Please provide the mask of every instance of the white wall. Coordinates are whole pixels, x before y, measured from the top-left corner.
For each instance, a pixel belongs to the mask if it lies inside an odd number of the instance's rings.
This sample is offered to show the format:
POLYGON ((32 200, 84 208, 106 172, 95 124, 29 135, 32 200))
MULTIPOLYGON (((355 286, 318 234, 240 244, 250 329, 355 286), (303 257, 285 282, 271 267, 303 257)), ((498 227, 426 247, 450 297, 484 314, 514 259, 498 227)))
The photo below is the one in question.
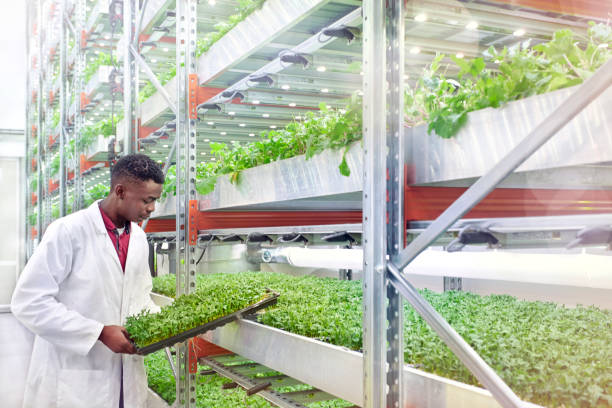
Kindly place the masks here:
POLYGON ((18 274, 21 268, 21 256, 24 243, 24 200, 22 186, 22 170, 23 158, 18 156, 19 151, 15 146, 13 141, 7 141, 4 137, 0 142, 0 249, 0 305, 10 304, 10 298, 15 285, 18 274))

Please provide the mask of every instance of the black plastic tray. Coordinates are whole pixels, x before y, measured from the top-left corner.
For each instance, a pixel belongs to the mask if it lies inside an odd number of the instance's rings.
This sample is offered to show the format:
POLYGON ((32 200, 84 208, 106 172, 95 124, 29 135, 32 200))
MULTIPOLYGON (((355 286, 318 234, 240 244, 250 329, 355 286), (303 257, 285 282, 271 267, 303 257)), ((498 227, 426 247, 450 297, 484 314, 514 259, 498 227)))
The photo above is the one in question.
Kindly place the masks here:
POLYGON ((168 347, 196 336, 229 323, 243 316, 253 314, 259 310, 276 304, 279 294, 274 292, 269 292, 266 298, 252 305, 228 315, 219 318, 176 335, 160 341, 153 343, 141 348, 136 347, 138 355, 146 355, 164 348, 168 347))

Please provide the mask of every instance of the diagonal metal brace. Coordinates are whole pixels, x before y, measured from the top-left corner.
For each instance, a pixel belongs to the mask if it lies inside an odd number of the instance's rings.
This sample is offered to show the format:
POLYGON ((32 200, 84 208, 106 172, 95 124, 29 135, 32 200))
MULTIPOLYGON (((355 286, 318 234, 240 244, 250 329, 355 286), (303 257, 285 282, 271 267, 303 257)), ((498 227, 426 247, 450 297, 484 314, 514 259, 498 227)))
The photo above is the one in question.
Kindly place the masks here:
POLYGON ((494 397, 502 406, 515 408, 529 406, 521 400, 516 395, 495 372, 427 301, 418 292, 403 275, 395 264, 388 262, 387 267, 389 272, 388 276, 389 280, 402 296, 406 298, 421 317, 425 320, 452 351, 486 388, 492 393, 494 397))
POLYGON ((602 66, 586 81, 563 103, 559 106, 538 125, 494 167, 477 181, 449 207, 425 230, 400 253, 392 260, 400 271, 404 268, 453 224, 490 193, 497 185, 531 156, 535 152, 612 84, 612 59, 602 66))
POLYGON ((137 51, 132 44, 129 47, 129 49, 137 63, 138 63, 140 67, 147 76, 151 82, 167 103, 170 108, 175 115, 177 114, 177 108, 175 102, 171 98, 167 91, 161 84, 155 75, 147 64, 137 51))

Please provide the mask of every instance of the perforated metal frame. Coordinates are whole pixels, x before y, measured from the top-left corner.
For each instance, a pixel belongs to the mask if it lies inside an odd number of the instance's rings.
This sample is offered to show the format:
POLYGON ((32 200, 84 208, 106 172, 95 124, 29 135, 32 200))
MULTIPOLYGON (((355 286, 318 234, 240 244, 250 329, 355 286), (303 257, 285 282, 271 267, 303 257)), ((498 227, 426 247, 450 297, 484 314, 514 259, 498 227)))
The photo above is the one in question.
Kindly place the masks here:
MULTIPOLYGON (((197 0, 177 0, 176 17, 177 98, 176 133, 176 230, 177 238, 176 253, 177 295, 192 293, 195 288, 196 262, 195 247, 189 240, 190 223, 195 221, 188 216, 191 200, 196 200, 195 179, 196 153, 196 120, 191 113, 189 92, 190 88, 190 81, 196 73, 196 59, 195 55, 197 28, 197 0)), ((196 407, 196 382, 195 373, 189 371, 189 363, 188 342, 177 345, 177 403, 179 407, 196 407)))

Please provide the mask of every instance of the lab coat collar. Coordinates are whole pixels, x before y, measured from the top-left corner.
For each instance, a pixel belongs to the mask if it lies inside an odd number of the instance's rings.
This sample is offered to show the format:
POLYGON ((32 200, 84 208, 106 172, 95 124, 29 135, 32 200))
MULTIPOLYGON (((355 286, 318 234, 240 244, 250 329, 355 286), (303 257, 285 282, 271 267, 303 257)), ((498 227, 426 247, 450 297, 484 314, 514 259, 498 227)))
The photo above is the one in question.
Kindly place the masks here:
POLYGON ((91 205, 86 209, 87 214, 90 219, 93 223, 96 233, 101 234, 107 234, 107 231, 99 209, 99 204, 101 200, 97 200, 91 205))

